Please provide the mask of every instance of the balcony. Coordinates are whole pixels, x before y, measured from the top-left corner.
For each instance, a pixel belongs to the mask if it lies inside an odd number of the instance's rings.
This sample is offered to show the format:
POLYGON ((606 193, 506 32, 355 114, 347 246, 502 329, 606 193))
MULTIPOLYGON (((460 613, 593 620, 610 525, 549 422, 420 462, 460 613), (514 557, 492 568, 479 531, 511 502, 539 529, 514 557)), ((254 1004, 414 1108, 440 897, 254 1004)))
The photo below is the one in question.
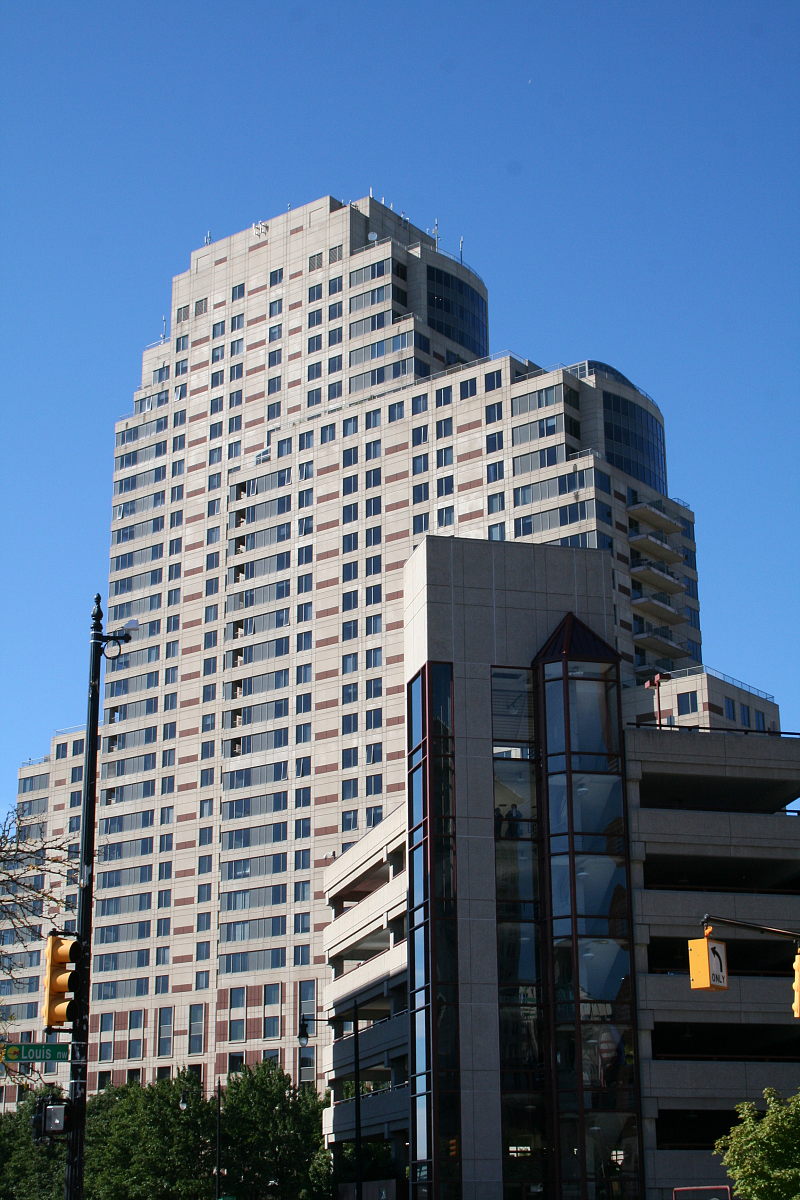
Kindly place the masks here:
POLYGON ((648 525, 665 533, 680 533, 683 527, 681 522, 674 517, 669 515, 658 501, 641 501, 628 506, 627 512, 633 518, 644 522, 648 525))
POLYGON ((686 649, 673 639, 673 631, 667 626, 654 626, 647 622, 636 620, 633 635, 635 645, 639 648, 649 650, 656 654, 669 659, 686 658, 686 649))
POLYGON ((407 905, 407 878, 405 872, 401 872, 370 894, 335 917, 324 932, 324 946, 328 959, 338 958, 347 959, 369 957, 366 953, 360 953, 361 948, 383 945, 384 938, 388 939, 388 924, 405 914, 407 905))
POLYGON ((643 616, 648 616, 661 623, 665 622, 672 625, 677 625, 685 622, 685 617, 673 607, 669 596, 665 593, 650 593, 637 596, 632 596, 631 603, 634 612, 643 616))
POLYGON ((673 594, 684 590, 684 586, 680 578, 671 571, 661 562, 645 559, 631 563, 630 571, 631 579, 649 585, 662 592, 673 594))
MULTIPOLYGON (((378 1135, 384 1136, 392 1130, 408 1129, 409 1119, 409 1092, 407 1084, 363 1093, 361 1097, 361 1115, 362 1133, 365 1138, 378 1135)), ((324 1115, 324 1131, 327 1137, 337 1140, 352 1140, 355 1135, 355 1100, 349 1099, 336 1102, 324 1115)))
MULTIPOLYGON (((406 1009, 400 1013, 361 1027, 359 1033, 359 1063, 363 1078, 369 1077, 370 1068, 377 1067, 376 1077, 385 1075, 388 1063, 394 1058, 402 1057, 407 1054, 409 1033, 409 1013, 406 1009)), ((351 1078, 354 1070, 354 1039, 352 1033, 336 1040, 323 1052, 322 1065, 326 1075, 337 1078, 351 1078)))
POLYGON ((676 563, 683 560, 683 553, 663 537, 654 531, 645 531, 630 535, 629 542, 632 549, 636 550, 645 557, 654 558, 662 562, 671 563, 676 563))
POLYGON ((406 970, 407 964, 407 942, 402 941, 377 953, 372 957, 355 965, 337 977, 327 985, 325 993, 327 1006, 331 1011, 340 1008, 347 999, 355 994, 372 990, 377 987, 384 987, 389 980, 406 970))

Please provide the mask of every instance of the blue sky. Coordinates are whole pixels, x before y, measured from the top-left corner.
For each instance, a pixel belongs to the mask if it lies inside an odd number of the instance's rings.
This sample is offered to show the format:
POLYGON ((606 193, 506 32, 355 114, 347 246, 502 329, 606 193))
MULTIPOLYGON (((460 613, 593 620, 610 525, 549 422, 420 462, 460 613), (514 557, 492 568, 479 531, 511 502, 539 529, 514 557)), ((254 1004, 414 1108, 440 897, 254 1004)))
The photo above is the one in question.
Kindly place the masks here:
POLYGON ((787 729, 800 729, 797 658, 798 356, 798 42, 800 7, 795 1, 619 0, 379 5, 364 2, 213 5, 184 0, 5 6, 3 160, 5 392, 2 483, 7 563, 19 564, 2 591, 3 720, 0 724, 0 769, 10 802, 19 760, 47 752, 51 730, 83 720, 86 701, 87 641, 92 594, 105 588, 114 420, 130 411, 142 347, 158 338, 172 275, 182 270, 208 230, 217 238, 326 193, 348 201, 373 190, 425 228, 438 219, 444 248, 462 253, 490 286, 492 350, 510 349, 546 365, 594 356, 615 365, 657 399, 666 417, 671 492, 696 508, 706 663, 777 695, 787 729))

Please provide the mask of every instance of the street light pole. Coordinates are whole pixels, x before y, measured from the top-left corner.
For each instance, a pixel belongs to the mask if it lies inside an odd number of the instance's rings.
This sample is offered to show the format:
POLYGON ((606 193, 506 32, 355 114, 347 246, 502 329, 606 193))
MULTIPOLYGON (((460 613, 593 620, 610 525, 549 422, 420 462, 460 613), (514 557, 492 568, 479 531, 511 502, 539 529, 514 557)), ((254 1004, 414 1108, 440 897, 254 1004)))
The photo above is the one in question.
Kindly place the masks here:
MULTIPOLYGON (((354 1094, 354 1136, 356 1200, 362 1200, 363 1196, 362 1128, 361 1121, 361 1100, 358 1001, 353 1000, 353 1049, 354 1059, 353 1072, 354 1094)), ((308 1022, 316 1024, 318 1019, 301 1013, 298 1028, 298 1042, 302 1048, 308 1044, 309 1037, 308 1022)))
POLYGON ((362 1151, 361 1100, 359 1037, 359 1025, 358 1002, 353 1000, 353 1037, 354 1067, 353 1071, 355 1099, 354 1116, 355 1151, 356 1185, 356 1200, 362 1200, 362 1186, 363 1174, 362 1151))
POLYGON ((95 594, 90 637, 89 680, 84 752, 81 818, 81 837, 76 924, 76 936, 80 951, 71 979, 73 996, 72 1007, 71 1063, 69 1088, 70 1114, 65 1174, 65 1200, 82 1200, 83 1196, 88 1057, 91 955, 95 842, 96 784, 98 741, 101 661, 106 647, 111 642, 120 652, 122 643, 130 642, 131 634, 127 629, 109 635, 103 634, 101 595, 95 594))
POLYGON ((216 1083, 216 1116, 215 1159, 215 1200, 220 1200, 220 1196, 221 1146, 221 1098, 220 1081, 218 1076, 216 1083))

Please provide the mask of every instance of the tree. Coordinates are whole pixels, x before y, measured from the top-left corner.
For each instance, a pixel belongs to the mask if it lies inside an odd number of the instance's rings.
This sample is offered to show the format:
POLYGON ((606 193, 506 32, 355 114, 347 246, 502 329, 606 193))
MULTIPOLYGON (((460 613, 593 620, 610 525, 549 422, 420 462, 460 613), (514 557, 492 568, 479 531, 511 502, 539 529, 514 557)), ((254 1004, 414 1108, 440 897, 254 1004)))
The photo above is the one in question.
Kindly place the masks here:
MULTIPOLYGON (((38 814, 29 808, 36 801, 21 801, 17 809, 0 820, 0 1040, 14 1042, 14 1000, 30 1000, 30 989, 43 957, 45 933, 63 911, 63 886, 67 879, 70 866, 65 834, 48 835, 46 824, 34 819, 38 814)), ((31 1077, 42 1079, 38 1068, 23 1075, 16 1064, 4 1063, 6 1076, 14 1082, 24 1082, 31 1077)))
MULTIPOLYGON (((217 1141, 217 1096, 204 1097, 199 1076, 183 1071, 178 1076, 143 1087, 138 1084, 107 1088, 90 1099, 87 1108, 85 1178, 85 1200, 210 1200, 214 1196, 217 1141)), ((294 1087, 289 1076, 269 1061, 231 1076, 221 1094, 219 1143, 222 1172, 221 1191, 242 1200, 331 1200, 331 1158, 322 1142, 321 1114, 324 1103, 312 1090, 294 1087)), ((16 1112, 0 1115, 0 1200, 60 1200, 63 1195, 65 1148, 63 1137, 37 1145, 32 1141, 31 1118, 37 1096, 54 1091, 50 1088, 24 1094, 16 1112)))
POLYGON ((107 1089, 90 1099, 87 1111, 85 1190, 87 1200, 180 1200, 206 1200, 214 1194, 213 1169, 214 1103, 204 1099, 198 1076, 181 1071, 174 1079, 162 1080, 145 1088, 136 1083, 107 1089))
POLYGON ((322 1149, 321 1115, 324 1103, 313 1090, 293 1085, 290 1077, 275 1063, 268 1060, 229 1076, 222 1113, 222 1166, 226 1174, 225 1189, 239 1200, 266 1200, 267 1196, 286 1200, 305 1200, 329 1192, 329 1172, 322 1149))
POLYGON ((798 1200, 800 1193, 800 1092, 786 1099, 770 1087, 763 1092, 767 1111, 761 1114, 753 1102, 739 1104, 736 1109, 740 1123, 716 1143, 715 1149, 734 1184, 736 1193, 740 1200, 798 1200))
POLYGON ((57 1089, 43 1088, 36 1091, 28 1091, 19 1100, 16 1111, 0 1116, 0 1200, 62 1200, 64 1187, 65 1149, 63 1140, 49 1140, 40 1144, 33 1143, 31 1122, 36 1101, 43 1096, 58 1094, 57 1089))
MULTIPOLYGON (((46 824, 35 821, 24 823, 26 801, 0 821, 0 943, 4 949, 0 953, 0 974, 13 981, 19 971, 34 965, 29 955, 41 950, 42 918, 53 918, 62 912, 63 888, 69 869, 69 861, 65 835, 47 835, 46 824)), ((14 990, 5 988, 4 995, 14 990)))

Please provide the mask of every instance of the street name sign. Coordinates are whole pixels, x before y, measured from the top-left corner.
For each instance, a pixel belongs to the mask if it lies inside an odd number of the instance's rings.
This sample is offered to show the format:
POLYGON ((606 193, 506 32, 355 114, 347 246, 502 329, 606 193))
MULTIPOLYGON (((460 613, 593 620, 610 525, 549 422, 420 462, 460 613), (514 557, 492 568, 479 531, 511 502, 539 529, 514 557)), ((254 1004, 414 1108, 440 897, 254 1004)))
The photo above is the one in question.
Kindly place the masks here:
POLYGON ((42 1044, 30 1043, 0 1043, 0 1064, 9 1064, 43 1062, 64 1062, 69 1061, 69 1044, 49 1043, 42 1044))

